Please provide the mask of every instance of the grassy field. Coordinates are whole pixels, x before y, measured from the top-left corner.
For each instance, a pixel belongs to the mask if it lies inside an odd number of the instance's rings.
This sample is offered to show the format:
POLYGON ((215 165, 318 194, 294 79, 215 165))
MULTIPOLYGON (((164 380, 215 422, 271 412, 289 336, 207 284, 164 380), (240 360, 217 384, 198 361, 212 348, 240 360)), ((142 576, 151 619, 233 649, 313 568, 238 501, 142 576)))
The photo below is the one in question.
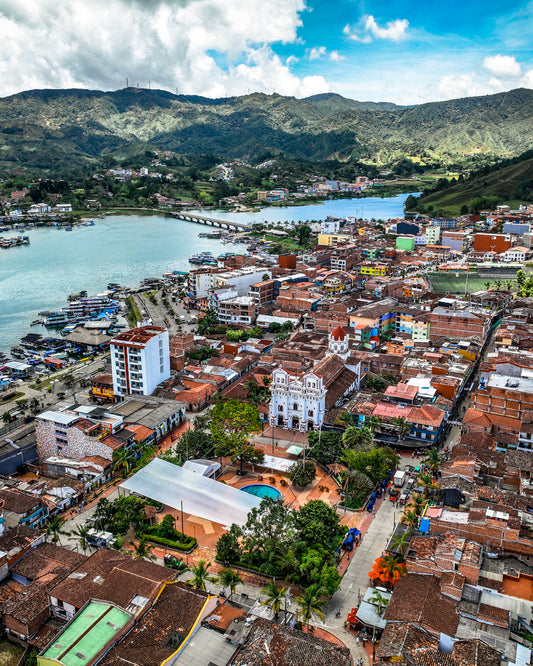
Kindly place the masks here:
MULTIPOLYGON (((434 292, 438 293, 461 294, 465 294, 466 275, 459 275, 456 277, 455 273, 450 274, 444 273, 433 273, 428 276, 433 288, 434 292)), ((470 275, 468 277, 467 293, 472 293, 477 291, 486 289, 488 281, 491 288, 495 287, 496 278, 488 278, 484 276, 470 275)), ((511 288, 516 288, 516 282, 505 279, 500 279, 501 288, 508 288, 509 281, 511 288)))

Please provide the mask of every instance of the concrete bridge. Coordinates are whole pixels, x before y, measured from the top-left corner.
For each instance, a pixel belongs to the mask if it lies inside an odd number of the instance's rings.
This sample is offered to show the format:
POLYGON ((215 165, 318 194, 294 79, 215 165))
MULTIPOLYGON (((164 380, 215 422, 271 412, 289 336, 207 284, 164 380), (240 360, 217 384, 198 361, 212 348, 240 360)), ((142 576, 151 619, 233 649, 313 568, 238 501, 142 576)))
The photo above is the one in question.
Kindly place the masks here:
POLYGON ((175 218, 190 222, 197 223, 239 232, 245 231, 251 228, 251 224, 244 224, 236 222, 218 219, 211 217, 194 214, 187 212, 172 212, 171 216, 175 218))

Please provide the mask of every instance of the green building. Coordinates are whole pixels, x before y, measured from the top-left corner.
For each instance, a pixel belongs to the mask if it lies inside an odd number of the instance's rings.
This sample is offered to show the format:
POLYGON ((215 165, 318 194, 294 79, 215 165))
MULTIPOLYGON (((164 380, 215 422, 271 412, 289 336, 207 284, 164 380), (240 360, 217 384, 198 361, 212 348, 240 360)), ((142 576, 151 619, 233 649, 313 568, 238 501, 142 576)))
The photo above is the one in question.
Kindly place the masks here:
POLYGON ((396 239, 396 249, 399 249, 407 251, 413 251, 415 246, 415 242, 414 237, 410 236, 398 236, 396 239))

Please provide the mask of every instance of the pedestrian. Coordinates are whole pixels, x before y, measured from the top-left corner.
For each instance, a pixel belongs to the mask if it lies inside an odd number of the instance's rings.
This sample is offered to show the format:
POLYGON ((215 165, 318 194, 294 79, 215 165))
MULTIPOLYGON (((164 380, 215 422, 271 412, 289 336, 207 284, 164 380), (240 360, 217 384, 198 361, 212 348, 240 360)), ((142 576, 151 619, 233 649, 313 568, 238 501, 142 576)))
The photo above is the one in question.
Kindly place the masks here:
POLYGON ((360 642, 360 640, 358 635, 356 638, 356 643, 359 648, 360 642))

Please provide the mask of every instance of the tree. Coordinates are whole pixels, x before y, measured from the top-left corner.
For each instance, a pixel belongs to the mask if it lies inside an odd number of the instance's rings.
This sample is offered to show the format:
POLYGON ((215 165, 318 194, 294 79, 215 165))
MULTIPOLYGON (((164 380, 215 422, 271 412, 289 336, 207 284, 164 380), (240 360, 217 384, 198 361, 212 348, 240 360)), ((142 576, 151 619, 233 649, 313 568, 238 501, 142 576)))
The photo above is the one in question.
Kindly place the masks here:
POLYGON ((321 500, 311 500, 301 507, 294 517, 295 526, 299 539, 309 547, 316 548, 320 546, 326 549, 332 549, 336 548, 341 535, 340 520, 338 514, 334 508, 321 500))
POLYGON ((301 488, 305 487, 315 479, 316 475, 316 466, 312 461, 308 460, 296 461, 292 466, 290 466, 287 472, 290 479, 293 484, 301 488))
POLYGON ((368 428, 371 432, 373 436, 376 430, 380 430, 382 425, 382 422, 380 418, 376 416, 371 416, 369 420, 368 427, 368 428))
POLYGON ((48 520, 45 530, 47 537, 49 536, 53 537, 51 538, 52 543, 61 543, 60 538, 62 535, 66 535, 70 534, 63 529, 66 519, 60 516, 56 516, 48 520))
POLYGON ((320 464, 326 466, 340 461, 344 450, 342 439, 342 433, 338 431, 324 432, 319 433, 312 431, 308 433, 309 455, 320 464))
POLYGON ((152 552, 151 548, 147 542, 146 538, 141 538, 138 542, 134 544, 134 554, 137 559, 147 559, 153 561, 156 559, 152 552))
POLYGON ((229 601, 235 593, 237 585, 242 584, 243 580, 239 574, 234 570, 230 568, 224 568, 219 571, 218 578, 218 582, 225 587, 228 587, 230 590, 230 594, 229 601))
POLYGON ((518 284, 521 289, 524 285, 526 281, 527 276, 524 270, 521 269, 517 271, 516 278, 518 284))
POLYGON ((393 551, 400 554, 403 557, 405 554, 409 545, 411 537, 411 533, 408 529, 400 534, 394 534, 391 540, 391 546, 393 551))
POLYGON ((339 588, 342 577, 339 573, 337 567, 332 564, 333 560, 331 553, 322 548, 316 549, 309 548, 303 556, 300 564, 298 582, 301 587, 306 587, 312 584, 319 584, 323 588, 324 592, 331 595, 339 588))
POLYGON ((266 598, 259 604, 269 606, 274 614, 274 620, 278 619, 282 601, 284 600, 288 591, 286 587, 278 588, 274 582, 271 582, 262 589, 262 593, 266 595, 266 598))
POLYGON ((209 308, 204 312, 204 316, 199 320, 198 325, 198 331, 199 335, 208 335, 213 333, 217 325, 218 321, 218 316, 215 310, 209 308))
POLYGON ((408 507, 412 507, 415 512, 417 516, 421 516, 424 509, 428 502, 420 493, 413 493, 410 500, 408 507))
POLYGON ((419 518, 416 512, 412 509, 407 508, 404 513, 400 519, 401 523, 407 526, 408 530, 412 532, 413 531, 418 528, 418 524, 419 518))
POLYGON ((247 521, 242 528, 242 540, 241 544, 245 555, 244 562, 257 566, 266 573, 277 575, 280 569, 280 565, 295 537, 294 518, 294 513, 281 502, 270 498, 265 498, 258 507, 249 512, 247 521))
POLYGON ((211 562, 207 562, 204 560, 200 560, 196 566, 191 567, 191 571, 193 574, 193 578, 189 581, 187 583, 197 589, 206 591, 206 582, 214 582, 216 579, 208 573, 211 566, 211 562))
POLYGON ((220 456, 230 456, 233 462, 238 459, 240 463, 240 469, 242 474, 244 461, 255 463, 262 462, 264 455, 262 451, 254 447, 249 440, 251 434, 262 432, 262 425, 257 407, 233 399, 226 402, 217 404, 210 412, 210 430, 216 446, 216 453, 220 456))
POLYGON ((397 428, 400 439, 404 439, 406 434, 411 430, 410 426, 406 421, 405 417, 396 417, 391 420, 392 424, 397 428))
POLYGON ((398 457, 393 450, 388 447, 374 448, 368 451, 350 450, 346 450, 342 459, 350 470, 355 469, 365 474, 371 479, 374 484, 382 481, 386 477, 388 472, 396 467, 398 457))
POLYGON ((84 553, 90 548, 90 544, 88 540, 89 532, 88 528, 83 525, 76 525, 76 529, 70 533, 70 536, 74 537, 84 553))
POLYGON ((127 450, 124 446, 122 446, 113 452, 114 470, 115 471, 122 469, 123 475, 126 479, 130 471, 130 467, 134 460, 131 451, 127 450))
POLYGON ((353 417, 348 410, 344 410, 336 417, 335 425, 338 425, 344 428, 354 425, 353 417))
POLYGON ((405 565, 399 562, 393 557, 390 554, 382 557, 377 558, 373 566, 373 568, 369 573, 369 577, 373 580, 380 581, 389 587, 393 587, 401 576, 406 573, 406 569, 405 565))
POLYGON ((299 607, 297 613, 297 617, 301 619, 301 621, 307 625, 307 629, 309 630, 310 621, 315 614, 317 616, 324 621, 324 614, 322 609, 326 602, 321 598, 322 594, 322 588, 317 584, 310 585, 305 591, 303 595, 295 598, 295 600, 299 607))
POLYGON ((372 447, 373 439, 372 433, 369 428, 357 428, 354 426, 348 426, 343 434, 343 442, 346 448, 364 450, 368 450, 372 447))
POLYGON ((297 228, 296 233, 298 240, 299 244, 304 247, 308 245, 311 237, 311 228, 306 225, 302 225, 297 228))
POLYGON ((262 276, 262 281, 265 282, 263 281, 268 281, 270 278, 268 273, 264 273, 262 276))
POLYGON ((239 539, 242 533, 240 529, 236 524, 232 524, 229 531, 222 534, 217 543, 217 560, 224 562, 224 564, 231 563, 237 563, 240 561, 242 554, 242 550, 240 546, 239 539))
POLYGON ((428 497, 429 499, 430 491, 438 487, 434 482, 431 474, 423 473, 418 476, 418 481, 424 488, 424 496, 427 501, 428 497))
POLYGON ((384 609, 388 604, 388 599, 381 594, 379 590, 375 590, 369 600, 371 603, 377 606, 377 612, 378 616, 381 616, 384 609))
POLYGON ((181 466, 186 460, 202 458, 209 458, 214 454, 215 446, 211 433, 196 429, 190 429, 185 431, 173 447, 160 455, 161 458, 177 465, 181 466))
POLYGON ((427 451, 426 459, 425 457, 422 462, 425 464, 430 471, 431 475, 435 478, 437 477, 439 468, 444 460, 444 456, 438 453, 437 448, 432 448, 427 451))

